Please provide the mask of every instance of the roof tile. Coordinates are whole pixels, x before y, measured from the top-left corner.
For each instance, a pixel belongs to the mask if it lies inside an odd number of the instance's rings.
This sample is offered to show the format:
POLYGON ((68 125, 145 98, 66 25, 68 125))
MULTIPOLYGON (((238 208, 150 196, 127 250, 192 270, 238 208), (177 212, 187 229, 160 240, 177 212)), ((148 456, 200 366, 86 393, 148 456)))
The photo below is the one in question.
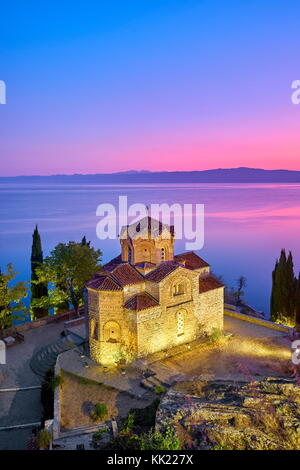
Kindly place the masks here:
POLYGON ((124 305, 124 307, 130 310, 138 311, 157 306, 159 303, 156 299, 146 292, 141 293, 137 294, 128 300, 124 305))
POLYGON ((182 264, 188 269, 194 270, 197 269, 205 267, 209 267, 210 265, 195 253, 191 251, 192 252, 188 252, 180 254, 174 256, 174 260, 182 264))
POLYGON ((199 292, 202 293, 219 288, 224 287, 224 285, 218 281, 218 280, 211 276, 207 276, 209 277, 201 278, 199 280, 199 292))

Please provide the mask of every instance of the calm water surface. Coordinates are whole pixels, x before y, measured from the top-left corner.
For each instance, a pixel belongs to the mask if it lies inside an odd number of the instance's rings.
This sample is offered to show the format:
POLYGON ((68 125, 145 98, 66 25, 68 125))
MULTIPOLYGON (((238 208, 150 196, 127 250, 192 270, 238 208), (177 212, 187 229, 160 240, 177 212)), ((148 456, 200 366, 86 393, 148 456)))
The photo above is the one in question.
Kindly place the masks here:
MULTIPOLYGON (((293 252, 296 271, 300 270, 300 184, 224 184, 132 185, 27 185, 21 184, 11 185, 1 184, 0 189, 0 265, 3 270, 6 263, 11 262, 19 273, 18 280, 30 279, 30 257, 32 234, 35 224, 39 226, 45 256, 58 242, 79 241, 84 234, 91 240, 93 245, 102 249, 104 262, 119 254, 119 244, 117 240, 100 241, 96 235, 96 225, 99 219, 96 215, 96 209, 99 203, 112 203, 117 205, 119 195, 127 195, 129 204, 137 202, 148 204, 155 203, 198 203, 205 204, 205 241, 203 249, 198 253, 212 265, 214 272, 221 274, 228 285, 234 285, 238 276, 243 275, 247 278, 246 298, 255 307, 268 313, 271 282, 271 273, 276 258, 283 247, 293 252)), ((176 245, 176 252, 184 251, 184 241, 177 240, 176 245)))

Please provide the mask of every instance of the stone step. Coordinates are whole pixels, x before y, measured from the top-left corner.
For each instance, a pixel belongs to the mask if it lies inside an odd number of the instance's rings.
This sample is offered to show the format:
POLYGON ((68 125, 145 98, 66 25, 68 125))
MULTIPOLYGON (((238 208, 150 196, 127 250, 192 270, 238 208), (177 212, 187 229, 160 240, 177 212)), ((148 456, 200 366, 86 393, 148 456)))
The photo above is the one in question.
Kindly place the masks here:
POLYGON ((64 352, 74 348, 78 346, 79 341, 76 341, 76 338, 74 336, 74 342, 72 337, 70 335, 60 338, 52 344, 47 345, 43 347, 34 354, 30 362, 30 366, 34 373, 43 377, 49 369, 53 367, 56 363, 58 355, 64 352))

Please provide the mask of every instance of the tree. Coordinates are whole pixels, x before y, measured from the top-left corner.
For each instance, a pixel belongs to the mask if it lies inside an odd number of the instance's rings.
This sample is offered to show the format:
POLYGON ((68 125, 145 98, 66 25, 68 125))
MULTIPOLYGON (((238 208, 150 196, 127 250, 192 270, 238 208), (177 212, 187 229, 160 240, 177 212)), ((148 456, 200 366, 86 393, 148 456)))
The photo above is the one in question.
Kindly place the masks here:
MULTIPOLYGON (((37 226, 36 226, 33 233, 32 238, 31 264, 31 281, 37 281, 36 268, 43 264, 43 254, 41 240, 39 232, 37 226)), ((34 319, 40 318, 48 315, 48 308, 38 307, 33 307, 35 299, 39 299, 43 297, 48 295, 47 283, 40 282, 42 283, 31 282, 31 308, 34 319)))
POLYGON ((101 250, 96 250, 87 244, 85 245, 71 241, 68 244, 60 243, 56 246, 49 256, 45 258, 43 265, 37 268, 36 271, 38 278, 38 282, 44 282, 51 283, 48 296, 38 300, 36 305, 41 306, 46 305, 55 307, 65 301, 67 301, 72 305, 79 317, 79 308, 83 301, 83 295, 86 282, 91 279, 92 275, 99 270, 101 257, 102 255, 101 250))
POLYGON ((12 264, 7 264, 7 271, 3 272, 3 274, 0 270, 0 329, 6 328, 12 326, 14 319, 18 319, 22 317, 28 313, 28 310, 23 303, 23 299, 28 296, 28 285, 25 281, 19 282, 12 286, 10 284, 18 273, 14 271, 12 264))
POLYGON ((87 242, 86 237, 85 235, 84 237, 83 237, 81 242, 82 246, 89 246, 90 248, 91 241, 87 242))
POLYGON ((276 260, 275 268, 272 273, 272 286, 270 307, 271 315, 271 320, 275 322, 282 322, 294 324, 295 320, 296 306, 296 302, 297 280, 294 274, 293 259, 291 251, 286 258, 286 252, 282 248, 279 260, 276 260))
POLYGON ((237 280, 237 287, 236 296, 237 302, 239 305, 241 301, 241 297, 244 296, 244 290, 247 285, 247 281, 245 277, 244 276, 240 276, 237 280))
POLYGON ((295 307, 296 307, 295 303, 296 299, 297 279, 295 278, 293 260, 292 254, 293 253, 289 252, 286 265, 286 293, 287 291, 286 309, 285 307, 287 318, 294 321, 295 317, 295 307))

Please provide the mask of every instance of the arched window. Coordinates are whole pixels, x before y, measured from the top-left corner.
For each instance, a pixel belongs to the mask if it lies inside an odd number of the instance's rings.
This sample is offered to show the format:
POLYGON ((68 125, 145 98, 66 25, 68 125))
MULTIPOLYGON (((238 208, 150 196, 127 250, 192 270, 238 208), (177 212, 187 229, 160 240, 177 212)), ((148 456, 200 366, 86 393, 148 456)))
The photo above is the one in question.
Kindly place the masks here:
POLYGON ((184 333, 184 313, 182 311, 178 311, 180 312, 177 312, 177 336, 183 335, 184 333))
POLYGON ((106 342, 108 342, 115 343, 120 342, 120 335, 121 337, 120 327, 118 323, 114 321, 108 321, 104 326, 104 338, 106 342))
POLYGON ((182 280, 181 282, 176 282, 178 283, 173 284, 173 296, 181 295, 185 293, 185 284, 182 280))

